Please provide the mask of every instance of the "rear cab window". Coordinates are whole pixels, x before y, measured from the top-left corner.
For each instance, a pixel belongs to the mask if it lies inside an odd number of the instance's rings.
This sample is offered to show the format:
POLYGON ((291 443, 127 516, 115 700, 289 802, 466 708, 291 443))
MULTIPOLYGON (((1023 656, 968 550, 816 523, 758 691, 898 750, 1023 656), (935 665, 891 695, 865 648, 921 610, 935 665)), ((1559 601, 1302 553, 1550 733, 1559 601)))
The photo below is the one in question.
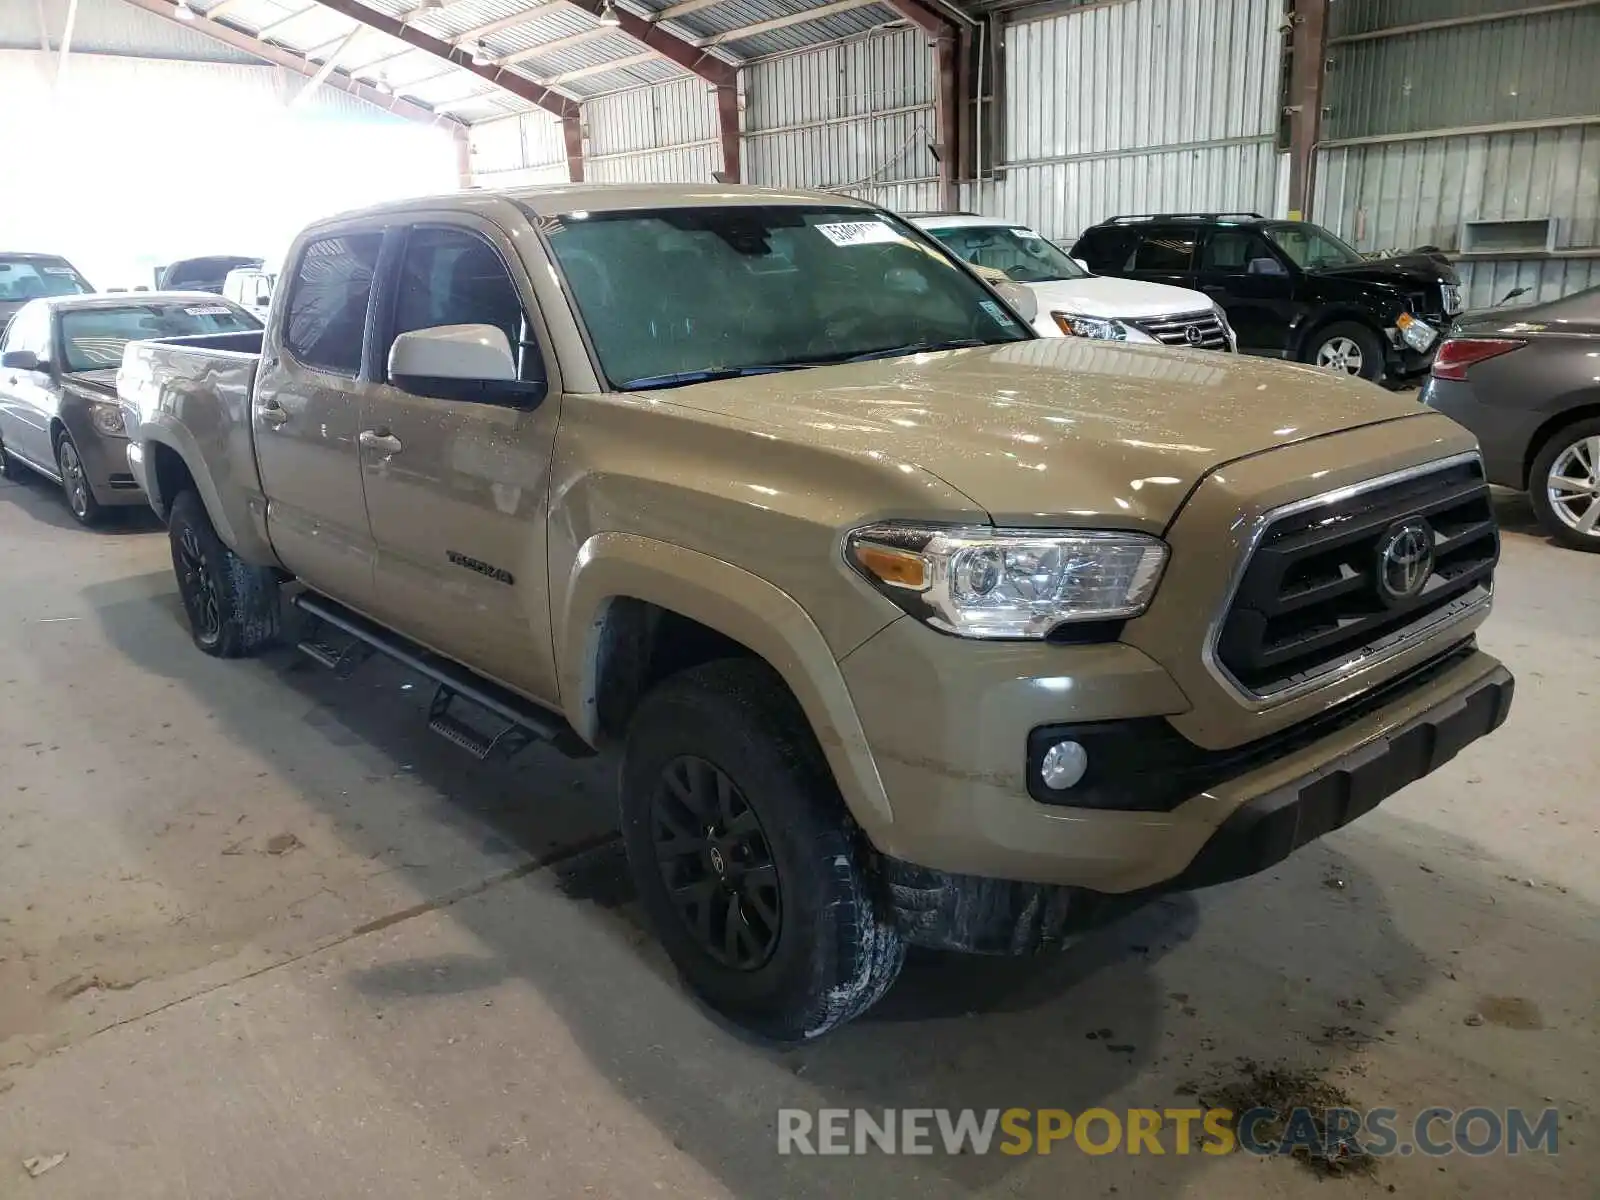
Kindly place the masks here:
POLYGON ((374 275, 383 240, 381 231, 333 234, 307 242, 294 268, 284 320, 282 338, 285 349, 296 360, 306 366, 353 377, 360 373, 365 328, 374 275))
POLYGON ((59 319, 64 371, 83 372, 120 367, 125 345, 131 341, 177 336, 247 331, 260 328, 256 319, 224 303, 187 302, 155 302, 67 309, 60 313, 59 319))

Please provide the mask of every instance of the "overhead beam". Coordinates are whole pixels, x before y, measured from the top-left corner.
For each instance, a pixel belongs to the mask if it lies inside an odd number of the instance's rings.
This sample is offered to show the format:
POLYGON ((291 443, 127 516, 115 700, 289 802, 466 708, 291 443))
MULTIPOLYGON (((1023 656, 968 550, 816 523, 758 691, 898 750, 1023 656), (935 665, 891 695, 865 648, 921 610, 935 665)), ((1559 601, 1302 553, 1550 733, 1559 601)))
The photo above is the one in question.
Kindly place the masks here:
POLYGON ((616 28, 608 26, 596 27, 534 46, 522 49, 493 60, 491 65, 499 67, 509 65, 545 55, 568 47, 599 39, 619 32, 616 28))
POLYGON ((1292 24, 1290 51, 1289 86, 1290 175, 1288 207, 1291 218, 1310 219, 1314 202, 1314 156, 1321 137, 1323 98, 1328 41, 1328 0, 1290 0, 1286 10, 1292 24))
POLYGON ((650 19, 654 22, 670 20, 699 11, 723 2, 723 0, 679 0, 679 2, 670 5, 652 14, 650 19))
POLYGON ((640 65, 657 60, 657 55, 651 51, 645 51, 637 54, 603 62, 564 72, 550 77, 548 81, 551 86, 559 86, 574 80, 640 65))
POLYGON ((480 66, 473 63, 471 53, 406 22, 371 8, 357 0, 320 0, 324 7, 386 34, 474 74, 535 105, 558 116, 564 116, 576 111, 576 102, 553 91, 547 86, 491 65, 480 66))
POLYGON ((337 67, 339 60, 355 41, 365 30, 363 26, 357 25, 351 28, 349 32, 290 103, 297 106, 305 103, 332 74, 337 67))
MULTIPOLYGON (((301 55, 262 41, 230 26, 197 15, 193 21, 181 21, 176 17, 174 0, 123 0, 125 2, 182 27, 192 29, 232 48, 295 72, 309 79, 318 73, 319 67, 301 55)), ((337 71, 326 78, 325 85, 336 87, 376 107, 412 121, 448 129, 459 138, 465 138, 466 128, 461 122, 404 99, 384 93, 345 74, 337 71)))
POLYGON ((204 16, 212 20, 216 20, 246 0, 219 0, 216 4, 212 5, 204 12, 204 16))
POLYGON ((833 0, 833 2, 813 8, 721 32, 702 41, 700 45, 707 48, 777 30, 814 21, 829 16, 878 4, 881 0, 833 0))
POLYGON ((260 39, 265 40, 282 27, 317 11, 320 5, 314 3, 308 6, 301 8, 263 26, 255 31, 255 36, 260 39))
POLYGON ((528 22, 543 14, 539 11, 546 6, 549 0, 541 0, 538 4, 526 10, 476 26, 452 35, 450 40, 457 44, 478 39, 528 22))

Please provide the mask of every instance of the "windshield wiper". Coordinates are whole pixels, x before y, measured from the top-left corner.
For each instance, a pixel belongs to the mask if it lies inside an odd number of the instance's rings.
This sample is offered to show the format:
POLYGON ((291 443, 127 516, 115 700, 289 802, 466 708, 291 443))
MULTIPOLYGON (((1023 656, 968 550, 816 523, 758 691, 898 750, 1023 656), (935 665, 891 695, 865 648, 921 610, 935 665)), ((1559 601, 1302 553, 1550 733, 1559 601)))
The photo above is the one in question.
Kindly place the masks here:
POLYGON ((619 390, 650 390, 677 387, 712 381, 773 373, 795 369, 805 364, 760 364, 734 368, 710 368, 640 377, 618 384, 619 390))
POLYGON ((854 363, 914 354, 976 347, 991 344, 977 338, 960 338, 940 341, 924 340, 862 352, 853 352, 811 359, 802 363, 796 362, 794 366, 815 366, 854 363))

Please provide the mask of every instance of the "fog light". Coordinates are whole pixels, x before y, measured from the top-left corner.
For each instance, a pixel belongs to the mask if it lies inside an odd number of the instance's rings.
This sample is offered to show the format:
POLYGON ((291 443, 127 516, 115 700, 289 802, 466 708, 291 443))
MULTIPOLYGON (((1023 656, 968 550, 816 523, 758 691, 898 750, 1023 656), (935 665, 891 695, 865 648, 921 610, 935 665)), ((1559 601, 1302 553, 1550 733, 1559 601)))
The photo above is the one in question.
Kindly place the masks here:
POLYGON ((1041 780, 1052 790, 1066 790, 1078 784, 1087 772, 1088 758, 1086 749, 1076 741, 1067 740, 1053 744, 1044 754, 1040 769, 1041 780))

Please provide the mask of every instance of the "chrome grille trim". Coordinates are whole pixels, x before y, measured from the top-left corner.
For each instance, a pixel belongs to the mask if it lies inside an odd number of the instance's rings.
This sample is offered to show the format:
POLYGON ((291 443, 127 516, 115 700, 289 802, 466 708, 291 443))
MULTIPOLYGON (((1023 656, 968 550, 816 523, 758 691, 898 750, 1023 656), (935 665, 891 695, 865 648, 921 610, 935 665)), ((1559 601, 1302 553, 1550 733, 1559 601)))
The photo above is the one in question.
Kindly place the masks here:
POLYGON ((1126 322, 1164 345, 1200 349, 1227 350, 1229 345, 1225 330, 1214 312, 1209 311, 1167 315, 1131 320, 1126 322), (1191 326, 1200 329, 1201 341, 1190 343, 1185 333, 1191 326))

